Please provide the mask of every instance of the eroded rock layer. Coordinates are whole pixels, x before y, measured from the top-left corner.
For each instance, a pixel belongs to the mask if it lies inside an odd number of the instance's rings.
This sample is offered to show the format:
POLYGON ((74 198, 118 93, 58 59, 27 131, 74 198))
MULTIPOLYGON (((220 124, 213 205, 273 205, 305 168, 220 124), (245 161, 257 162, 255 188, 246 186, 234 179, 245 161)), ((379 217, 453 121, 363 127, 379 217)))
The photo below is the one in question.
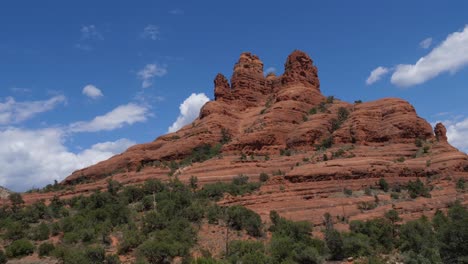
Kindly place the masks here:
MULTIPOLYGON (((259 192, 241 197, 226 197, 221 204, 243 204, 267 217, 269 210, 277 210, 282 214, 296 220, 307 220, 319 224, 324 212, 358 219, 382 215, 387 208, 397 208, 408 218, 441 208, 458 199, 465 203, 466 194, 455 191, 455 181, 468 175, 468 156, 448 144, 444 124, 439 124, 433 129, 430 124, 418 116, 413 106, 403 99, 387 98, 370 102, 347 103, 321 93, 317 67, 308 55, 300 51, 294 51, 286 60, 284 73, 278 77, 273 74, 264 75, 263 63, 257 56, 250 53, 243 53, 236 64, 230 82, 222 73, 216 76, 214 82, 214 100, 204 105, 195 121, 176 132, 161 136, 152 142, 133 146, 123 153, 90 167, 76 171, 61 183, 73 187, 59 193, 63 197, 84 194, 106 186, 106 181, 111 178, 126 184, 139 183, 149 178, 167 179, 171 175, 176 175, 183 181, 195 175, 201 184, 230 180, 241 173, 247 175, 253 180, 257 180, 260 173, 266 173, 272 176, 259 192), (419 177, 432 188, 432 198, 405 199, 391 199, 389 193, 376 192, 374 196, 359 194, 366 188, 374 188, 381 177, 392 183, 404 184, 419 177), (203 147, 214 148, 217 155, 204 159, 192 158, 203 147), (375 209, 358 210, 358 205, 376 198, 380 201, 375 209), (342 196, 344 188, 355 191, 352 197, 342 196)), ((26 201, 49 198, 51 194, 35 194, 25 196, 26 201)))

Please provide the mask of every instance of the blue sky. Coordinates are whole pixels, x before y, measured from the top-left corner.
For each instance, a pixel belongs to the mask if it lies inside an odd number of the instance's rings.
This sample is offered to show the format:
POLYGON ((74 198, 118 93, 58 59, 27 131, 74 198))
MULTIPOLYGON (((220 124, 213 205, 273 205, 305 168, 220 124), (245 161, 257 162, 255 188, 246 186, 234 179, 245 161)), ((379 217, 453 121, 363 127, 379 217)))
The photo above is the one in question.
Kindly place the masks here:
POLYGON ((19 191, 42 186, 56 179, 61 180, 74 170, 107 158, 135 143, 149 142, 165 132, 176 130, 196 117, 202 104, 213 97, 213 80, 218 71, 230 77, 233 66, 241 52, 250 51, 259 56, 267 68, 281 74, 286 56, 295 49, 305 50, 318 66, 322 92, 350 102, 359 99, 367 101, 385 97, 401 97, 411 102, 421 116, 431 122, 443 121, 449 129, 449 140, 461 150, 468 151, 468 108, 465 101, 468 97, 468 1, 384 1, 270 1, 266 2, 240 1, 224 2, 212 1, 29 1, 4 1, 0 5, 0 161, 0 185, 19 191))

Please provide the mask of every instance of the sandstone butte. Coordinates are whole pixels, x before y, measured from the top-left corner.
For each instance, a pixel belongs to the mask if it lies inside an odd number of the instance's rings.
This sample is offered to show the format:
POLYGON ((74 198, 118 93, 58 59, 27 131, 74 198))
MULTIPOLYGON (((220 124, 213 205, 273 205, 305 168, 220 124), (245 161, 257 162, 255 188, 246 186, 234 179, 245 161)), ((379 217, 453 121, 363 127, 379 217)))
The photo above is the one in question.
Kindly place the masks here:
POLYGON ((257 192, 239 197, 225 196, 220 205, 241 204, 257 212, 266 220, 270 210, 277 210, 282 216, 295 220, 307 220, 318 226, 322 223, 322 217, 327 211, 337 218, 344 217, 350 220, 379 217, 392 208, 398 211, 405 220, 413 219, 423 215, 431 216, 437 209, 444 209, 458 198, 466 207, 468 193, 456 192, 455 183, 458 178, 468 179, 468 156, 447 143, 445 126, 439 123, 434 128, 417 114, 413 106, 405 100, 394 98, 386 98, 374 101, 350 103, 324 96, 321 92, 317 68, 307 54, 296 50, 289 55, 284 66, 284 73, 278 77, 271 73, 265 76, 262 62, 257 56, 250 53, 243 53, 236 64, 230 81, 220 73, 214 79, 214 99, 203 106, 197 119, 177 132, 161 136, 152 142, 133 146, 123 153, 89 167, 74 172, 60 184, 71 187, 56 193, 38 193, 24 194, 24 199, 28 203, 41 199, 49 199, 54 195, 67 198, 105 188, 110 178, 125 184, 138 184, 149 178, 166 179, 177 176, 184 182, 195 175, 201 184, 228 181, 240 174, 249 176, 250 180, 258 181, 260 172, 270 174, 270 178, 257 192), (389 193, 380 192, 375 196, 364 195, 364 189, 376 186, 380 178, 384 178, 390 185, 406 183, 417 178, 432 187, 431 198, 419 197, 415 199, 392 199, 389 193), (171 172, 170 161, 179 161, 190 155, 194 148, 206 144, 212 146, 224 142, 218 156, 202 162, 196 162, 171 172), (373 209, 363 209, 360 205, 377 201, 379 206, 373 209), (353 191, 353 195, 347 196, 342 193, 345 188, 353 191), (331 143, 331 147, 324 149, 317 146, 331 143))

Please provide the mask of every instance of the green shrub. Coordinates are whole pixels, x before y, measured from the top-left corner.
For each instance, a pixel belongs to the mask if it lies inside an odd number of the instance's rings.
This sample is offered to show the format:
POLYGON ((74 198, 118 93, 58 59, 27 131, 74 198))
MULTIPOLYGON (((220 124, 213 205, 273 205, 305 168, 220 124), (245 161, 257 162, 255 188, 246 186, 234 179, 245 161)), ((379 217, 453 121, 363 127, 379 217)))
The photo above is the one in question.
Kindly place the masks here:
POLYGON ((118 255, 112 254, 114 255, 106 255, 105 259, 105 263, 108 264, 121 264, 121 262, 118 255))
POLYGON ((372 191, 371 188, 367 187, 366 187, 364 191, 365 195, 370 196, 372 195, 372 191))
POLYGON ((408 191, 411 198, 416 198, 420 196, 427 197, 427 198, 431 197, 429 190, 419 178, 414 182, 410 181, 409 181, 407 185, 408 191))
POLYGON ((326 99, 326 103, 328 104, 332 104, 334 101, 334 96, 328 96, 326 99))
POLYGON ((324 150, 329 148, 332 147, 333 143, 333 137, 331 136, 329 137, 328 137, 322 140, 320 144, 316 146, 316 149, 319 150, 324 150))
POLYGON ((51 243, 46 242, 42 244, 41 244, 38 249, 38 253, 40 257, 47 256, 49 256, 51 252, 55 249, 55 246, 51 243))
POLYGON ((264 253, 265 249, 263 243, 256 241, 236 241, 236 240, 229 243, 227 258, 230 263, 257 263, 261 264, 263 263, 267 264, 267 258, 264 253))
POLYGON ((403 156, 398 158, 394 161, 400 163, 401 163, 405 161, 405 156, 404 158, 403 156))
POLYGON ((119 244, 118 253, 120 254, 124 254, 135 248, 137 248, 143 241, 143 237, 140 235, 138 230, 135 230, 131 229, 133 230, 128 230, 124 232, 122 241, 119 244))
POLYGON ((260 173, 259 179, 261 182, 265 182, 268 181, 269 177, 270 176, 266 173, 262 172, 263 173, 260 173))
POLYGON ((465 182, 464 178, 459 178, 456 183, 456 189, 460 191, 464 191, 465 189, 465 182))
POLYGON ((222 128, 221 131, 221 137, 220 144, 224 145, 225 144, 229 143, 231 141, 231 137, 232 137, 230 134, 228 129, 224 128, 222 128))
POLYGON ((4 252, 2 251, 4 250, 0 250, 0 264, 6 264, 7 262, 7 258, 4 252))
POLYGON ((351 189, 345 188, 344 187, 343 193, 348 196, 351 196, 353 192, 351 189))
POLYGON ((103 263, 105 259, 105 249, 99 246, 94 246, 85 249, 85 254, 90 263, 103 263))
POLYGON ((384 178, 380 178, 378 184, 380 189, 384 191, 384 192, 388 192, 389 188, 389 184, 387 182, 384 178))
POLYGON ((214 204, 207 208, 206 217, 207 215, 208 223, 211 224, 218 224, 218 220, 220 219, 222 215, 222 211, 220 207, 218 205, 214 204))
POLYGON ((147 259, 149 263, 171 263, 173 257, 178 256, 178 244, 173 241, 165 241, 158 239, 150 239, 141 244, 138 249, 141 255, 142 255, 147 259))
POLYGON ((333 229, 329 229, 325 231, 325 241, 330 251, 332 261, 333 260, 340 260, 344 258, 343 240, 340 233, 337 230, 333 229))
POLYGON ((23 238, 25 235, 24 230, 25 232, 26 226, 24 225, 20 222, 12 222, 14 223, 9 223, 6 228, 6 232, 5 236, 7 239, 16 240, 23 238))
POLYGON ((249 177, 245 175, 241 174, 240 174, 237 176, 233 177, 232 182, 232 184, 237 185, 244 185, 248 183, 249 177))
POLYGON ((292 152, 291 149, 280 149, 280 155, 283 156, 291 156, 292 152))
POLYGON ((25 239, 21 239, 13 242, 8 246, 6 248, 6 255, 11 258, 20 257, 32 254, 34 251, 34 246, 29 240, 25 239))
POLYGON ((399 199, 400 197, 398 193, 394 192, 393 191, 390 195, 391 198, 395 200, 399 199))
POLYGON ((38 241, 48 240, 50 233, 49 227, 44 223, 42 223, 37 226, 37 227, 33 229, 30 236, 31 236, 31 239, 38 241))
POLYGON ((237 230, 241 230, 242 229, 246 230, 249 235, 253 236, 258 237, 262 235, 262 224, 260 216, 253 211, 242 206, 235 205, 228 208, 227 211, 227 219, 229 226, 237 230))
POLYGON ((371 255, 372 251, 371 243, 368 236, 365 235, 360 233, 345 233, 343 236, 343 255, 346 257, 358 257, 367 256, 371 255))
POLYGON ((340 125, 348 118, 350 113, 349 112, 345 107, 340 107, 338 110, 337 117, 340 124, 340 125))

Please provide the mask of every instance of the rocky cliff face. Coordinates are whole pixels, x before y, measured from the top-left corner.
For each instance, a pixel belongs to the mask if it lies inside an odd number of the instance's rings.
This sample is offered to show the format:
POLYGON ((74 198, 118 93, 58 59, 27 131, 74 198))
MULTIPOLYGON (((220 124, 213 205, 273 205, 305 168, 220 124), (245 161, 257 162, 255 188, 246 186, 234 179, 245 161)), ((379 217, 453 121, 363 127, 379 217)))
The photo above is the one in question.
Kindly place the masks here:
MULTIPOLYGON (((258 57, 250 53, 243 53, 236 64, 230 81, 220 73, 216 76, 214 82, 214 100, 204 105, 195 121, 176 132, 162 136, 152 142, 131 147, 127 151, 108 160, 75 172, 64 180, 63 185, 76 185, 74 192, 62 193, 64 197, 98 188, 103 188, 110 177, 123 183, 137 183, 149 178, 167 179, 168 174, 178 175, 179 179, 186 180, 191 176, 197 176, 202 184, 219 181, 226 181, 239 174, 245 174, 256 180, 261 172, 279 175, 274 177, 264 186, 259 194, 225 200, 226 204, 241 203, 258 211, 266 217, 268 210, 276 210, 295 219, 312 219, 316 205, 323 210, 333 211, 339 206, 349 206, 355 208, 348 213, 358 215, 356 205, 362 198, 336 198, 336 192, 348 188, 358 191, 375 185, 381 177, 391 182, 404 182, 421 176, 443 186, 440 196, 444 199, 428 198, 426 206, 407 204, 408 212, 432 211, 460 197, 465 201, 465 196, 457 196, 453 186, 443 180, 451 181, 468 176, 468 156, 447 144, 446 128, 440 123, 433 129, 430 124, 418 116, 413 106, 403 99, 387 98, 370 102, 347 103, 321 93, 317 68, 308 54, 296 50, 287 57, 283 74, 279 76, 272 74, 264 77, 263 64, 258 57), (219 147, 219 155, 202 162, 185 163, 178 168, 170 165, 187 159, 204 146, 219 147)), ((42 198, 48 194, 29 195, 30 200, 42 198)), ((388 205, 395 204, 391 200, 381 197, 388 205)))

